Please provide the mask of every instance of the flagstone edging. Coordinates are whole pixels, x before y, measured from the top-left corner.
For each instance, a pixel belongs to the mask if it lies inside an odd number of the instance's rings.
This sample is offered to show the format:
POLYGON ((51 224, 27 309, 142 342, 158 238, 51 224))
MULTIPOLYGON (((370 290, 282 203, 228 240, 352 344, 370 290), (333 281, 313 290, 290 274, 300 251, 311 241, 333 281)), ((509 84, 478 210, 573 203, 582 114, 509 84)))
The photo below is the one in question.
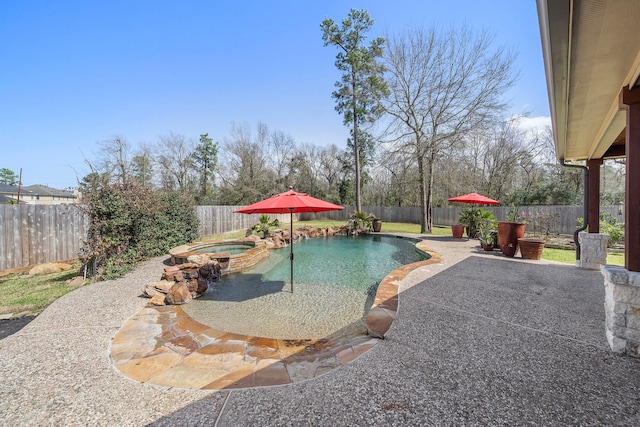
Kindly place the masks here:
POLYGON ((125 323, 112 339, 110 351, 112 361, 119 372, 126 377, 139 382, 161 386, 205 390, 217 390, 290 384, 319 376, 352 361, 377 345, 388 331, 397 315, 399 282, 415 269, 431 264, 442 262, 441 256, 427 248, 425 241, 418 241, 415 247, 430 255, 429 259, 400 267, 386 276, 379 285, 373 305, 365 318, 369 335, 357 335, 347 331, 340 331, 322 339, 287 340, 248 336, 221 331, 198 322, 189 316, 180 306, 146 307, 125 323))

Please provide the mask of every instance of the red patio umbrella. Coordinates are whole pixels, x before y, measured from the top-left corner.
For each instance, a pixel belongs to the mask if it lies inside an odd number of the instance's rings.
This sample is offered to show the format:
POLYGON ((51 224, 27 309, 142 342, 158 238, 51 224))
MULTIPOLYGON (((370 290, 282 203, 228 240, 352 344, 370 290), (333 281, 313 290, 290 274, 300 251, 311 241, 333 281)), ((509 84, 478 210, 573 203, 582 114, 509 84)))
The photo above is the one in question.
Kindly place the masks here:
POLYGON ((291 292, 293 292, 293 262, 294 258, 293 251, 293 213, 301 213, 320 212, 336 210, 342 210, 343 206, 336 205, 310 196, 304 193, 295 192, 290 186, 289 191, 275 195, 269 198, 237 210, 233 212, 248 214, 279 214, 290 213, 290 249, 291 277, 291 292))
POLYGON ((500 202, 477 193, 471 193, 463 195, 454 197, 448 199, 449 202, 455 202, 472 204, 473 205, 478 204, 495 205, 500 204, 500 202))

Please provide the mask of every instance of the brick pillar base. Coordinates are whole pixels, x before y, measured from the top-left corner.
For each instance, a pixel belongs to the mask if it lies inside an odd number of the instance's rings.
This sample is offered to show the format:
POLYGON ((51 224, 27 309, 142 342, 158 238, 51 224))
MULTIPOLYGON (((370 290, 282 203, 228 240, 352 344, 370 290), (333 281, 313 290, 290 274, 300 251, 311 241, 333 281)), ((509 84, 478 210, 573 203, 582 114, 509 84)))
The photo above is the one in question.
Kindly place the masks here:
POLYGON ((591 269, 598 270, 602 264, 606 264, 607 254, 607 243, 609 238, 609 234, 592 233, 580 232, 579 237, 581 256, 580 260, 577 263, 578 267, 585 269, 591 269))
POLYGON ((612 351, 619 354, 626 354, 640 359, 640 272, 631 272, 622 267, 607 265, 601 265, 601 271, 604 277, 605 295, 605 324, 607 340, 612 351))

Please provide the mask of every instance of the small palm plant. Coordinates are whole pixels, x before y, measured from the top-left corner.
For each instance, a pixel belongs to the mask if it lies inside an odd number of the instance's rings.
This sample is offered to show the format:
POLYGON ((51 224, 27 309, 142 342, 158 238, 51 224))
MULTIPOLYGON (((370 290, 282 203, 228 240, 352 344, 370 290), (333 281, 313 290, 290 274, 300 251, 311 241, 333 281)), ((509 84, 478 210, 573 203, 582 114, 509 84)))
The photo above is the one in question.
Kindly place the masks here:
POLYGON ((257 233, 261 233, 263 234, 262 238, 266 238, 269 237, 269 227, 279 227, 279 222, 277 218, 271 221, 268 215, 262 214, 260 218, 260 222, 252 227, 252 230, 257 233))
MULTIPOLYGON (((496 220, 496 219, 493 213, 483 208, 476 209, 474 208, 464 208, 460 214, 458 220, 459 224, 464 224, 467 228, 467 235, 471 238, 477 238, 481 227, 488 224, 495 224, 496 220)), ((495 225, 492 226, 494 229, 495 225)))
POLYGON ((376 216, 359 211, 352 214, 347 222, 347 228, 350 234, 359 230, 363 230, 370 231, 373 229, 373 221, 376 216))

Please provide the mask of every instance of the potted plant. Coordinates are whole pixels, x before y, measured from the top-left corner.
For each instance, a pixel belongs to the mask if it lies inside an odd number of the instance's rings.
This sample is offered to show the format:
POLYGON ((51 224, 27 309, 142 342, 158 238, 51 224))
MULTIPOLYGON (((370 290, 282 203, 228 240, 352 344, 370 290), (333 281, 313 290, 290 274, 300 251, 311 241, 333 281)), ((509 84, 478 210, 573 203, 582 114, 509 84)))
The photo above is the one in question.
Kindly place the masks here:
POLYGON ((518 239, 518 244, 522 258, 536 260, 540 260, 544 247, 545 243, 545 239, 541 237, 537 237, 523 237, 518 239))
POLYGON ((513 257, 518 249, 518 239, 524 237, 525 226, 518 214, 515 205, 512 205, 507 217, 508 217, 508 221, 498 221, 498 246, 503 253, 504 254, 509 257, 513 257))
POLYGON ((458 218, 458 222, 466 226, 467 236, 470 238, 477 238, 480 226, 483 221, 495 221, 495 216, 489 211, 483 208, 476 209, 474 208, 466 208, 461 211, 458 218))
POLYGON ((536 260, 540 259, 546 242, 546 238, 542 234, 545 230, 547 235, 549 234, 549 221, 555 216, 545 213, 534 213, 526 222, 532 225, 533 236, 519 238, 518 241, 522 258, 536 260))
POLYGON ((478 214, 477 210, 472 208, 464 208, 460 213, 458 218, 458 222, 466 227, 466 232, 468 237, 472 238, 476 237, 477 232, 478 214))
POLYGON ((483 216, 479 224, 478 233, 478 238, 482 247, 486 251, 492 251, 497 243, 497 233, 495 230, 496 225, 496 221, 495 216, 489 212, 491 215, 483 216))
POLYGON ((363 231, 367 232, 373 230, 373 221, 375 218, 375 216, 361 211, 355 211, 350 217, 347 222, 347 229, 349 234, 357 234, 363 231))
POLYGON ((453 224, 451 226, 453 237, 456 238, 461 239, 463 236, 465 229, 465 225, 461 224, 453 224))

